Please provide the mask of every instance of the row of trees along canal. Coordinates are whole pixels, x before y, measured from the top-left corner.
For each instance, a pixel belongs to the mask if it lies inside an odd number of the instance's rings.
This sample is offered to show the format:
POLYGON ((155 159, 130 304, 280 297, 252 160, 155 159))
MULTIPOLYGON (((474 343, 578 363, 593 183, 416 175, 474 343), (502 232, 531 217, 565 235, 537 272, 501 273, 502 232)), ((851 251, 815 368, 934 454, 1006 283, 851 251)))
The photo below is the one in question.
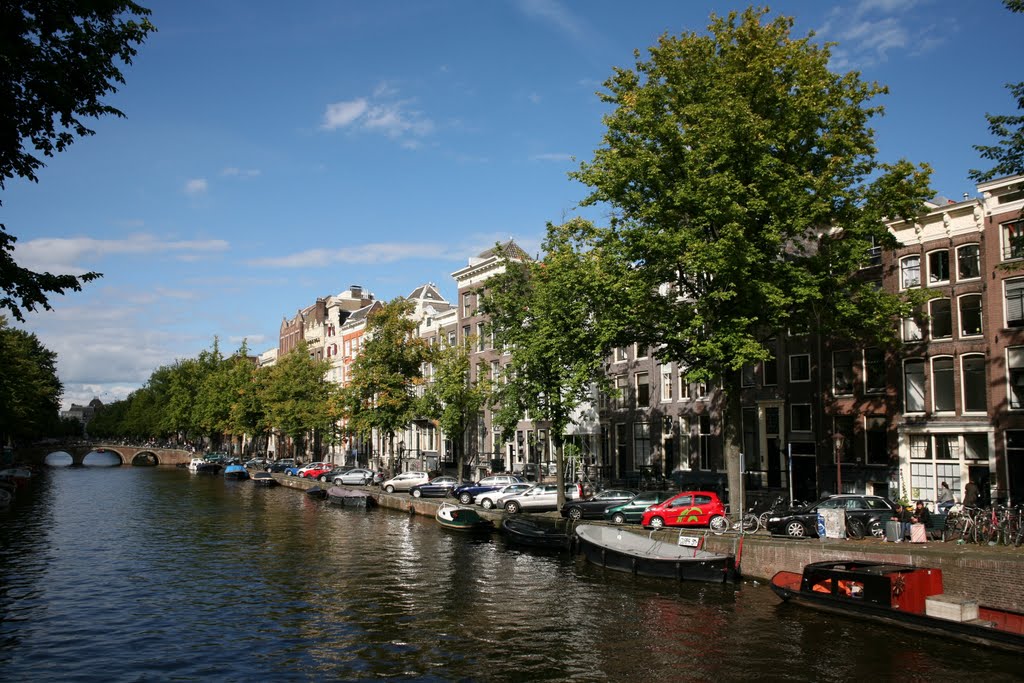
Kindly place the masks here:
MULTIPOLYGON (((370 320, 371 338, 356 361, 351 384, 340 389, 325 380, 327 364, 312 362, 302 348, 268 368, 256 369, 245 347, 226 359, 217 348, 157 370, 143 388, 98 415, 90 431, 104 436, 256 436, 274 427, 300 443, 308 433, 337 439, 339 423, 352 433, 378 432, 389 442, 414 416, 434 418, 456 444, 483 405, 491 405, 495 424, 506 436, 523 413, 549 422, 562 479, 562 434, 580 400, 589 400, 594 384, 611 393, 603 369, 609 350, 634 342, 651 348, 659 359, 685 367, 689 381, 720 382, 729 489, 739 491, 739 376, 741 367, 769 359, 768 340, 797 325, 834 338, 885 341, 918 301, 889 294, 856 276, 869 246, 896 247, 882 221, 913 218, 931 195, 927 165, 879 162, 870 121, 882 108, 870 102, 886 88, 862 81, 858 73, 829 72, 830 45, 790 36, 793 20, 753 8, 723 17, 713 16, 706 35, 663 36, 633 68, 617 68, 600 96, 610 108, 602 146, 570 176, 591 189, 581 204, 610 207, 610 224, 601 228, 581 219, 549 226, 542 254, 535 260, 510 259, 505 272, 488 282, 480 300, 496 343, 512 352, 498 378, 470 368, 469 339, 452 348, 430 348, 416 337, 404 302, 392 302, 370 320), (420 373, 425 361, 437 368, 429 385, 420 373)), ((53 119, 63 114, 78 135, 92 134, 75 116, 122 115, 98 100, 123 79, 112 63, 114 55, 129 64, 135 48, 152 28, 142 7, 127 2, 117 8, 137 14, 142 21, 69 23, 65 31, 111 31, 113 54, 100 54, 94 86, 67 107, 40 110, 38 100, 26 98, 6 125, 19 131, 5 140, 31 140, 46 155, 69 145, 74 135, 56 132, 53 119)), ((46 293, 74 290, 98 275, 52 276, 20 270, 9 256, 14 237, 0 231, 5 307, 20 319, 20 308, 48 307, 46 293)), ((990 129, 999 144, 977 148, 995 167, 974 177, 1021 172, 1021 116, 989 116, 990 129)), ((19 176, 32 180, 40 162, 17 143, 0 148, 0 178, 19 176)), ((31 24, 49 17, 16 11, 29 55, 42 49, 31 24)), ((35 71, 25 68, 16 73, 27 88, 35 71)), ((1024 9, 1020 0, 1004 0, 1011 12, 1024 9)), ((1020 83, 1010 90, 1024 109, 1020 83)), ((4 412, 6 425, 18 421, 4 412)))

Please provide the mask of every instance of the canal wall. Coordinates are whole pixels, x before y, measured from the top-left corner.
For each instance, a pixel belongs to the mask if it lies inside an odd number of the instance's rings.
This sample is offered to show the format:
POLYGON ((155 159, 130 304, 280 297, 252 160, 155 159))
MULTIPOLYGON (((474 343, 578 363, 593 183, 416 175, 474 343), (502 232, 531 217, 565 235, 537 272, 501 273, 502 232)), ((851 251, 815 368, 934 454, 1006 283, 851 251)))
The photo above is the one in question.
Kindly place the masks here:
MULTIPOLYGON (((704 537, 704 547, 708 550, 738 555, 744 578, 765 582, 780 570, 800 572, 807 563, 829 560, 871 560, 942 569, 944 589, 947 593, 977 600, 980 604, 1024 613, 1024 548, 933 542, 921 544, 889 543, 873 538, 858 540, 836 539, 794 539, 770 536, 764 532, 744 535, 729 533, 718 536, 699 530, 644 530, 637 526, 629 529, 660 540, 676 543, 680 535, 704 537)), ((373 496, 381 507, 432 517, 442 501, 437 499, 416 499, 404 494, 388 494, 372 488, 373 496)), ((318 484, 307 479, 274 475, 282 484, 303 491, 318 484)), ((499 526, 504 513, 479 509, 479 513, 499 526)), ((557 513, 530 513, 554 520, 561 519, 557 513)))

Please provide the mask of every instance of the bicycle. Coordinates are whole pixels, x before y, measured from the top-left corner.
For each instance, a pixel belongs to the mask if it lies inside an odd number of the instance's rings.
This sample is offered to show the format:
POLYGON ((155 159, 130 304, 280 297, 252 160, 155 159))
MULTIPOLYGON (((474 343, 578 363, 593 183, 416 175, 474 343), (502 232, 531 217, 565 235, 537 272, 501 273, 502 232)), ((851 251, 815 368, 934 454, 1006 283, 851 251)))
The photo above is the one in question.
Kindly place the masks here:
POLYGON ((803 502, 794 500, 791 506, 780 494, 775 500, 768 509, 762 512, 758 516, 759 528, 767 528, 767 522, 771 517, 789 513, 806 506, 803 502))
MULTIPOLYGON (((710 520, 709 528, 711 532, 720 535, 729 530, 746 533, 755 533, 759 527, 759 523, 758 516, 749 511, 742 514, 739 519, 731 522, 727 517, 721 516, 716 516, 710 520)), ((728 506, 726 509, 726 515, 728 515, 728 506)))

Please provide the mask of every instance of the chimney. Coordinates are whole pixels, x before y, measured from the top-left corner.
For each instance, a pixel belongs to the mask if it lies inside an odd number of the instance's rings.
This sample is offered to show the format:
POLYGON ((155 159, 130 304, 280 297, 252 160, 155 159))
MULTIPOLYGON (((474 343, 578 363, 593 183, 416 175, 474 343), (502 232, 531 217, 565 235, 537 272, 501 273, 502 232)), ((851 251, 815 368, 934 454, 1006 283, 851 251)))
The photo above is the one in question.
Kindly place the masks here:
POLYGON ((353 298, 361 298, 362 294, 362 287, 359 285, 350 285, 350 292, 353 298))

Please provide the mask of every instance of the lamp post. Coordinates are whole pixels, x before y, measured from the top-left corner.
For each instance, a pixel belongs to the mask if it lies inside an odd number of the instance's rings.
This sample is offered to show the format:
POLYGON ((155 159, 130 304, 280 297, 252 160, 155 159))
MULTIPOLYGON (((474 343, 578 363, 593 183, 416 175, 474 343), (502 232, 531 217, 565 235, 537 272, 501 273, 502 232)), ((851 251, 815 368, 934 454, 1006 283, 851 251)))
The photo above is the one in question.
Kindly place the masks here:
POLYGON ((835 461, 837 470, 837 493, 842 495, 842 476, 841 472, 842 464, 842 456, 845 439, 845 435, 840 432, 835 432, 832 437, 834 446, 835 461))

